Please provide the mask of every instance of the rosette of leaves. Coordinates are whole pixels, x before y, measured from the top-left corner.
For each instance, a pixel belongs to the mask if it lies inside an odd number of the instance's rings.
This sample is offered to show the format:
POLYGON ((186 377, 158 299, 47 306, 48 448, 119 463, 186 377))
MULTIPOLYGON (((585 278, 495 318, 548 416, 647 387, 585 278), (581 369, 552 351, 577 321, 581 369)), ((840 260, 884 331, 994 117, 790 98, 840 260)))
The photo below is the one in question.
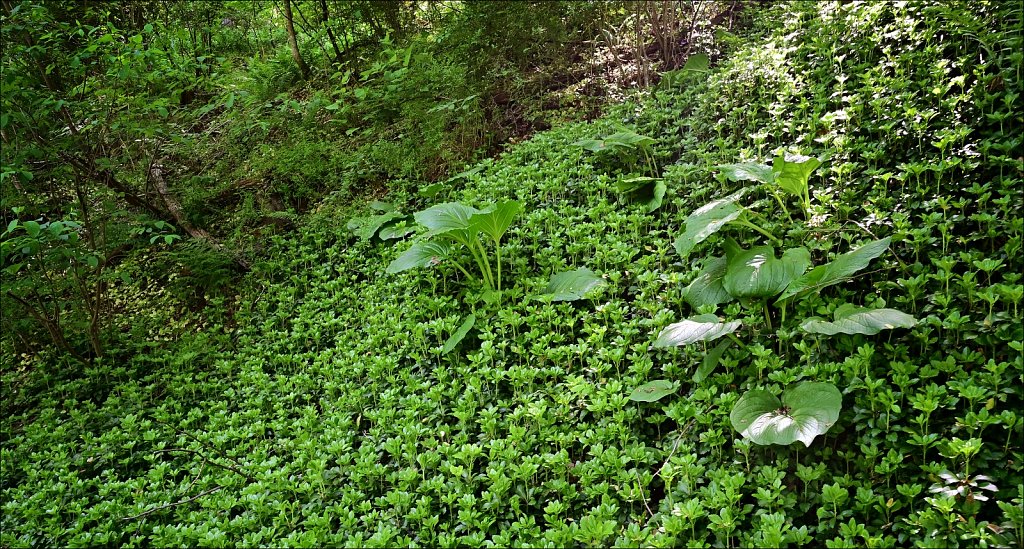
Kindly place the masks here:
POLYGON ((731 411, 730 419, 734 429, 751 442, 761 445, 788 445, 798 440, 809 447, 814 438, 827 432, 838 419, 842 404, 842 394, 832 383, 802 382, 787 388, 780 399, 767 390, 759 389, 751 390, 742 395, 731 411))
POLYGON ((388 265, 386 272, 393 274, 411 269, 435 265, 444 261, 450 261, 470 280, 478 279, 468 269, 464 259, 455 254, 460 249, 468 252, 483 284, 486 289, 501 291, 502 286, 501 271, 502 256, 500 243, 501 239, 522 207, 520 203, 513 201, 504 201, 479 209, 459 203, 445 203, 436 205, 414 214, 415 221, 427 230, 421 239, 388 265), (496 260, 496 267, 492 268, 487 245, 493 246, 496 260))

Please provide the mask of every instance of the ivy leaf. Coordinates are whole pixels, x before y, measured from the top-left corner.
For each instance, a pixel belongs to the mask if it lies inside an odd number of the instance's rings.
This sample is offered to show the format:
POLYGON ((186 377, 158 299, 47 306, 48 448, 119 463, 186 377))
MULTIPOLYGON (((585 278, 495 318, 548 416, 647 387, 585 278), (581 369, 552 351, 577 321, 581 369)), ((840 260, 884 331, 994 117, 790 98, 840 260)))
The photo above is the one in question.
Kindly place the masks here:
POLYGON ((392 274, 415 268, 423 267, 435 264, 447 258, 452 248, 447 244, 442 242, 428 241, 422 241, 414 244, 400 256, 390 263, 386 270, 387 273, 392 274))
POLYGON ((664 347, 679 346, 701 341, 711 341, 735 331, 743 324, 739 321, 720 322, 718 317, 712 314, 696 316, 668 326, 662 330, 654 344, 655 347, 664 347))
POLYGON ((675 383, 668 380, 661 379, 652 381, 634 389, 628 398, 632 401, 639 402, 655 402, 668 395, 673 393, 676 389, 675 383))
POLYGON ((843 397, 834 385, 826 383, 804 382, 788 388, 784 393, 781 401, 766 390, 751 390, 740 397, 729 416, 734 429, 753 442, 762 445, 774 444, 787 445, 799 440, 809 447, 814 438, 827 432, 839 417, 843 397))
POLYGON ((442 348, 442 355, 447 355, 464 339, 477 320, 475 314, 470 314, 458 329, 452 333, 442 348))
POLYGON ((674 241, 674 246, 679 255, 685 258, 696 244, 701 242, 730 222, 738 218, 744 209, 736 203, 745 190, 742 189, 724 198, 712 201, 690 214, 684 222, 684 233, 674 241))
POLYGON ((737 298, 752 297, 768 297, 773 296, 784 290, 789 283, 801 275, 811 264, 810 254, 806 248, 801 247, 785 250, 781 260, 776 258, 774 249, 770 246, 758 246, 745 251, 735 247, 727 247, 727 265, 722 287, 732 296, 737 298))
POLYGON ((818 317, 807 318, 800 326, 805 332, 827 335, 834 335, 839 333, 873 335, 884 329, 905 328, 912 328, 918 321, 912 316, 897 310, 884 308, 880 309, 873 309, 858 307, 848 304, 844 304, 836 309, 833 323, 818 317))
POLYGON ((560 273, 553 275, 542 293, 552 301, 574 301, 582 299, 593 290, 608 285, 604 279, 586 267, 572 271, 560 273))
POLYGON ((841 255, 829 263, 816 267, 802 276, 790 282, 783 293, 775 302, 777 304, 795 295, 813 291, 817 292, 826 287, 846 280, 854 273, 866 267, 871 260, 879 256, 888 248, 891 238, 887 237, 880 240, 870 242, 850 252, 841 255))

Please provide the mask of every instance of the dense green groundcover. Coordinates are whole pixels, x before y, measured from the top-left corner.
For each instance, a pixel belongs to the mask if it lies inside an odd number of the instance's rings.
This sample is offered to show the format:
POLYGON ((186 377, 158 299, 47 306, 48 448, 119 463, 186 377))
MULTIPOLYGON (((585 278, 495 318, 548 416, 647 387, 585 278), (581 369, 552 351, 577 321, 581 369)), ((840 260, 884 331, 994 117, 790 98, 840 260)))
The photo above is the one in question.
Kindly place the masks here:
POLYGON ((4 400, 17 405, 3 420, 0 545, 132 545, 565 546, 582 545, 707 546, 1021 546, 1024 542, 1022 283, 1021 14, 1019 4, 997 2, 808 2, 777 5, 761 16, 759 34, 740 41, 709 74, 691 74, 590 124, 569 125, 539 135, 427 197, 410 184, 385 198, 406 213, 451 200, 473 205, 513 199, 525 206, 502 241, 504 293, 498 298, 466 280, 450 262, 391 275, 384 271, 409 242, 357 237, 344 228, 352 216, 373 213, 333 208, 329 199, 289 237, 278 237, 233 302, 212 301, 202 313, 180 313, 164 335, 179 342, 136 343, 133 360, 78 367, 57 359, 6 373, 4 400), (853 277, 778 305, 748 299, 692 308, 683 291, 702 269, 730 246, 806 247, 814 266, 886 237, 886 250, 853 277), (742 394, 757 388, 779 397, 796 382, 832 383, 843 394, 839 419, 810 445, 758 446, 734 431, 729 415, 742 394), (718 165, 770 161, 782 151, 829 157, 809 178, 810 207, 765 185, 724 177, 718 165), (727 225, 681 257, 672 246, 693 210, 740 189, 760 230, 727 225), (714 343, 662 348, 653 346, 663 327, 700 314, 742 321, 717 365, 701 366, 714 343), (799 325, 813 315, 828 321, 842 304, 903 311, 917 323, 872 335, 807 333, 799 325), (593 153, 573 143, 627 129, 654 139, 652 164, 593 153), (585 266, 607 282, 573 302, 541 297, 551 275, 585 266), (655 171, 668 187, 660 208, 625 200, 615 182, 655 171), (672 382, 670 395, 652 402, 628 399, 635 388, 660 378, 672 382), (444 345, 471 313, 477 321, 450 353, 444 345))

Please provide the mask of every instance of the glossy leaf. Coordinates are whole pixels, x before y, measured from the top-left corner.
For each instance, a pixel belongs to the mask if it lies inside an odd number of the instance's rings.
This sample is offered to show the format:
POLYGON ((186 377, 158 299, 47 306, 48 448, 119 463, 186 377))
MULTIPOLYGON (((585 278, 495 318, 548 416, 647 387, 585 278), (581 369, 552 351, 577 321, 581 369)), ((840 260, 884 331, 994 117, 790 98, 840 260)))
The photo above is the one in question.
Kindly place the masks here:
POLYGON ((757 163, 738 163, 717 166, 717 169, 730 180, 735 182, 742 181, 752 181, 764 183, 772 183, 774 180, 774 175, 771 166, 757 163))
POLYGON ((811 264, 810 254, 807 249, 802 247, 786 250, 781 259, 776 258, 774 248, 770 246, 758 246, 747 250, 728 247, 726 272, 723 281, 723 287, 731 296, 739 298, 752 297, 771 297, 783 291, 789 283, 801 275, 811 264))
POLYGON ((751 390, 740 397, 729 416, 734 429, 756 444, 765 445, 772 444, 787 445, 799 440, 809 447, 814 438, 827 432, 839 417, 842 403, 842 395, 836 387, 828 383, 805 382, 789 387, 784 393, 781 401, 767 390, 751 390))
POLYGON ((723 279, 725 275, 727 262, 725 257, 715 257, 707 261, 698 276, 684 289, 682 297, 694 309, 707 305, 716 305, 733 300, 733 296, 728 293, 723 284, 723 279))
POLYGON ((725 351, 732 343, 732 341, 727 340, 721 342, 715 347, 711 351, 707 352, 701 364, 693 375, 693 382, 699 384, 711 374, 721 361, 721 358, 725 351))
POLYGON ((684 222, 684 233, 674 241, 674 246, 679 255, 685 258, 693 248, 697 244, 716 232, 728 223, 738 218, 744 209, 736 203, 745 191, 741 190, 727 197, 712 201, 690 214, 684 222))
POLYGON ((434 234, 438 234, 453 230, 469 229, 471 225, 471 218, 475 215, 482 213, 481 210, 455 202, 451 202, 436 205, 414 214, 415 221, 426 227, 434 234))
POLYGON ((806 191, 810 174, 822 164, 821 159, 800 155, 788 155, 776 157, 773 162, 772 170, 774 174, 774 180, 785 192, 802 197, 806 191))
POLYGON ((675 392, 676 388, 676 384, 668 380, 661 379, 652 381, 634 389, 628 398, 632 401, 641 402, 655 402, 675 392))
POLYGON ((522 211, 522 206, 519 202, 513 201, 498 202, 494 207, 473 215, 470 219, 470 223, 473 228, 485 234, 496 242, 500 240, 502 236, 509 228, 516 215, 522 211))
POLYGON ((731 333, 738 329, 741 325, 741 321, 720 322, 718 317, 712 314, 696 316, 670 325, 662 330, 654 344, 655 347, 664 347, 679 346, 701 341, 710 341, 731 333))
POLYGON ((436 264, 447 258, 451 250, 450 246, 446 243, 433 241, 422 241, 414 244, 396 259, 390 263, 385 272, 392 274, 415 268, 423 267, 436 264))
POLYGON ((470 314, 459 327, 459 328, 452 333, 442 348, 442 355, 447 355, 464 339, 477 320, 475 314, 470 314))
POLYGON ((839 333, 873 335, 883 330, 898 328, 912 328, 918 321, 912 316, 897 310, 884 308, 876 309, 857 307, 850 304, 844 304, 836 309, 834 316, 835 320, 831 322, 818 317, 812 317, 805 320, 801 325, 802 330, 812 333, 827 335, 834 335, 839 333))
POLYGON ((546 298, 552 301, 573 301, 582 299, 589 293, 608 284, 604 279, 586 267, 572 271, 560 273, 553 275, 543 292, 546 298))
POLYGON ((782 294, 775 302, 778 303, 796 295, 808 292, 816 292, 826 287, 849 279, 853 274, 867 266, 871 260, 879 256, 889 247, 890 236, 879 240, 870 242, 850 252, 841 255, 829 263, 816 267, 790 283, 782 294))

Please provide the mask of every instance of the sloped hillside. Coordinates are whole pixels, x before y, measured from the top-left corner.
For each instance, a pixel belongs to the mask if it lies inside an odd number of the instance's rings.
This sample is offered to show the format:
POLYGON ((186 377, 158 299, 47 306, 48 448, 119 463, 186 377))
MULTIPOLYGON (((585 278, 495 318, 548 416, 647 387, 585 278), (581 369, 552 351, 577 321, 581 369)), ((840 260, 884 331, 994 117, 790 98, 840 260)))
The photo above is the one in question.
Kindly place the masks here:
POLYGON ((765 11, 750 37, 720 36, 727 49, 720 63, 704 70, 698 61, 595 122, 555 127, 439 186, 401 187, 354 212, 323 203, 292 236, 278 236, 234 303, 210 305, 217 312, 173 354, 154 354, 45 389, 41 402, 4 420, 2 545, 82 545, 495 546, 1018 546, 1024 543, 1022 283, 1021 9, 1004 2, 792 2, 765 11), (470 223, 493 212, 509 213, 498 256, 487 232, 470 223))

